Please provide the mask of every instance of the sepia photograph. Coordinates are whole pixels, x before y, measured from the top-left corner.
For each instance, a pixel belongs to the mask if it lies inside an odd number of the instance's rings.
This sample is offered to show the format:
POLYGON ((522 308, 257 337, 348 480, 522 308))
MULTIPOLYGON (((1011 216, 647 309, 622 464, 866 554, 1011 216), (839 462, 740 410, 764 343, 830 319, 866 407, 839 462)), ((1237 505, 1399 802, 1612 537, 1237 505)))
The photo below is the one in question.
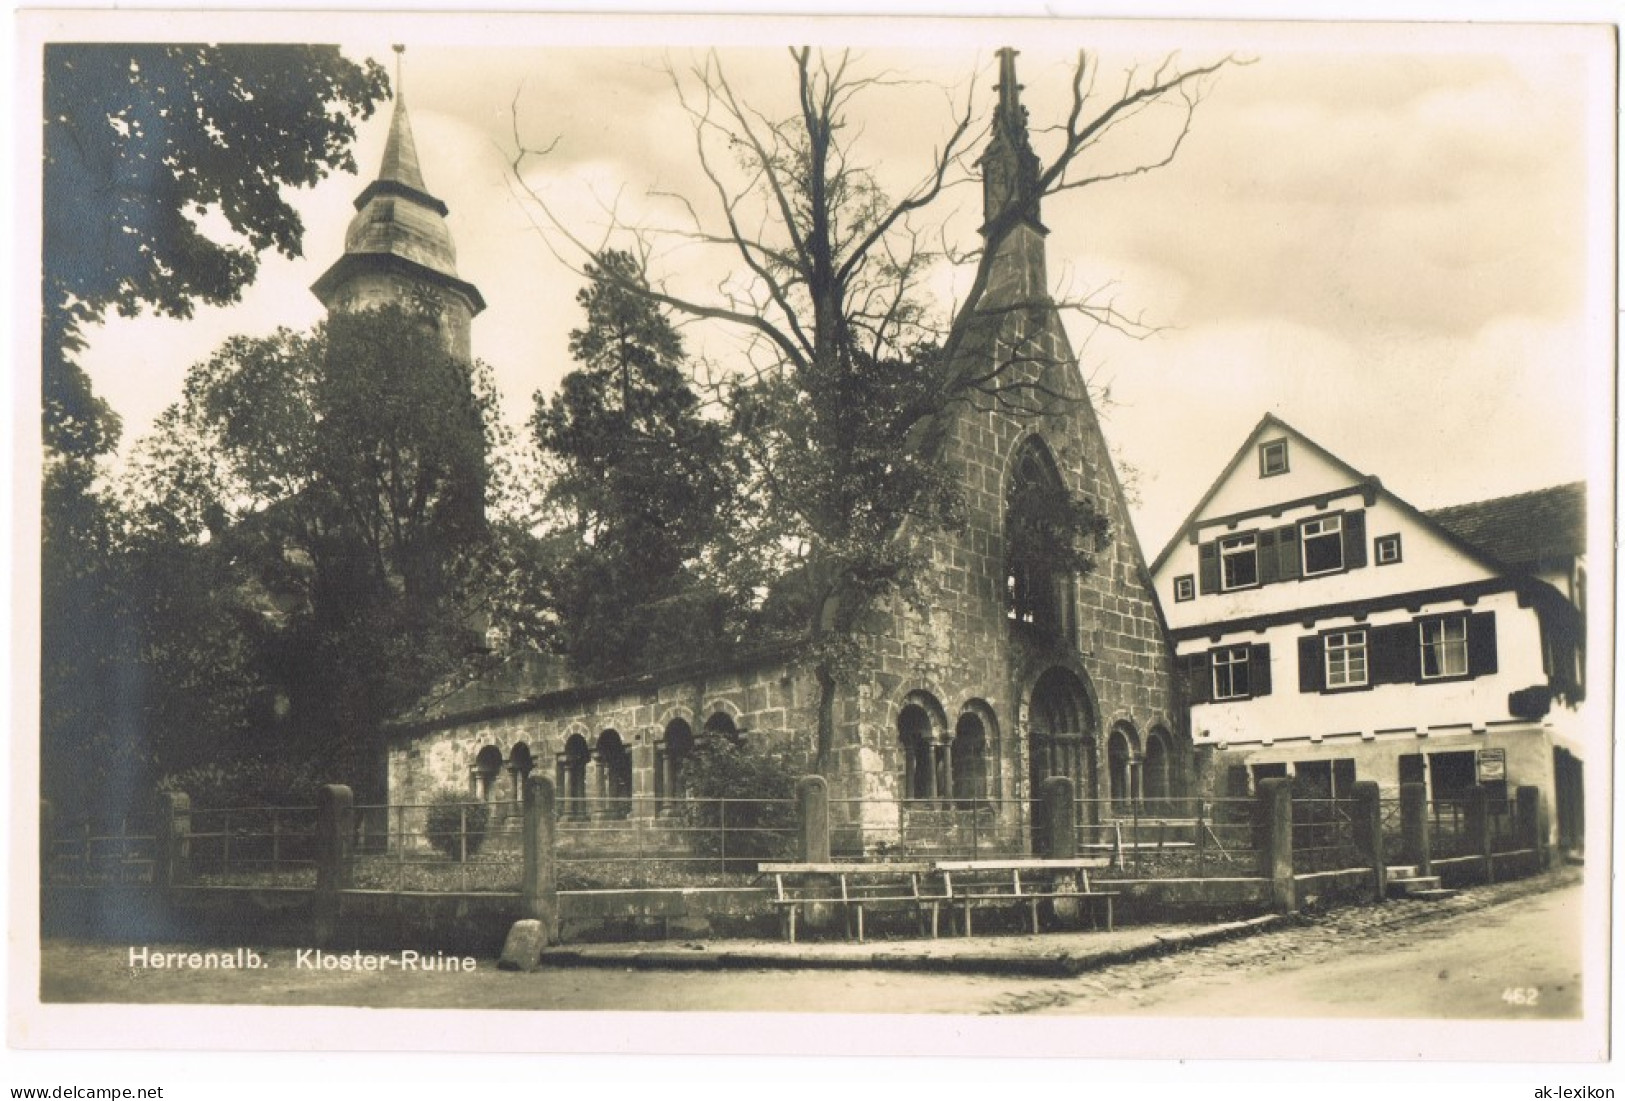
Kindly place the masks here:
POLYGON ((10 1044, 26 1048, 398 1050, 1503 1061, 1596 1064, 1610 1057, 1617 30, 1608 24, 28 11, 18 17, 17 206, 10 1044))

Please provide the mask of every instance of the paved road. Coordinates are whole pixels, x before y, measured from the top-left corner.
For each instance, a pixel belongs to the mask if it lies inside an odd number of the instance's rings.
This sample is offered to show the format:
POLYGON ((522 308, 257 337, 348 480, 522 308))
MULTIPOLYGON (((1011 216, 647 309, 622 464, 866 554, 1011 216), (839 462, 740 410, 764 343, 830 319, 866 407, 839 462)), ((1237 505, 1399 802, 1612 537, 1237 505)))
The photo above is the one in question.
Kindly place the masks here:
POLYGON ((1581 890, 1574 872, 1473 890, 1441 903, 1406 902, 1332 912, 1279 931, 1063 979, 856 971, 658 972, 590 968, 550 970, 531 975, 496 972, 492 960, 481 960, 475 973, 313 972, 294 968, 292 951, 279 949, 259 972, 131 970, 125 946, 50 943, 42 954, 42 996, 49 1001, 591 1010, 1003 1014, 1401 1016, 1548 1018, 1579 1015, 1581 890), (1534 992, 1503 1001, 1506 990, 1534 992))

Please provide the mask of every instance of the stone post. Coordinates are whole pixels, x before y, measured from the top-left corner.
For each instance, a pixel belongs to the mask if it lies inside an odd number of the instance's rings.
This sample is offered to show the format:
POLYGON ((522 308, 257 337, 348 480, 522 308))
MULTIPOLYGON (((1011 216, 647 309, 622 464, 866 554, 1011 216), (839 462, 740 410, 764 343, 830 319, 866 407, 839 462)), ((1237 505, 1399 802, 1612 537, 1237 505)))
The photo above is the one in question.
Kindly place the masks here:
POLYGON ((555 789, 551 780, 534 774, 527 778, 523 794, 524 811, 522 905, 523 917, 540 922, 543 944, 550 945, 559 943, 559 913, 557 897, 555 819, 555 789))
POLYGON ((1293 866, 1292 821, 1292 779, 1276 777, 1258 781, 1257 812, 1262 835, 1261 854, 1261 875, 1272 882, 1272 905, 1277 912, 1286 913, 1296 909, 1296 888, 1293 866))
POLYGON ((1466 789, 1464 803, 1464 825, 1468 840, 1469 851, 1480 857, 1485 882, 1490 882, 1494 879, 1490 837, 1487 792, 1482 785, 1474 785, 1466 789))
POLYGON ((1351 790, 1354 842, 1361 858, 1372 871, 1375 891, 1374 900, 1381 903, 1386 897, 1386 863, 1383 846, 1380 789, 1375 781, 1356 781, 1351 790))
POLYGON ((830 859, 830 833, 827 780, 823 776, 809 775, 798 780, 797 791, 800 824, 799 859, 805 863, 828 863, 830 859))
POLYGON ((354 831, 354 802, 352 789, 344 785, 325 785, 318 789, 315 847, 316 869, 316 890, 313 902, 314 932, 317 947, 330 947, 337 935, 340 913, 340 892, 349 888, 353 883, 352 842, 354 831))
POLYGON ((1073 785, 1071 779, 1065 776, 1050 776, 1043 781, 1040 792, 1043 821, 1042 834, 1047 844, 1047 851, 1041 855, 1051 859, 1074 859, 1077 854, 1073 785))
POLYGON ((189 878, 190 797, 183 793, 164 792, 158 795, 155 826, 155 853, 154 884, 162 889, 185 884, 189 878))
POLYGON ((1546 835, 1543 829, 1540 792, 1537 787, 1525 785, 1516 788, 1515 801, 1518 830, 1518 847, 1536 851, 1538 866, 1543 869, 1548 866, 1548 854, 1546 850, 1546 835))

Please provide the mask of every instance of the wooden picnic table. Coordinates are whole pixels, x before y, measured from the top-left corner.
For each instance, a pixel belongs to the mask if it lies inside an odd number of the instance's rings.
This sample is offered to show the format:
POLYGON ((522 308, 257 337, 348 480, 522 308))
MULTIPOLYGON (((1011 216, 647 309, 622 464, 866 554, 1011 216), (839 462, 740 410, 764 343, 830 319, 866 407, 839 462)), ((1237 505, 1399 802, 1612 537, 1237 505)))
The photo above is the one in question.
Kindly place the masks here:
POLYGON ((929 911, 931 937, 938 935, 938 908, 945 898, 921 890, 921 879, 933 873, 933 865, 924 862, 840 863, 775 862, 758 864, 758 872, 774 876, 776 894, 772 904, 784 914, 787 939, 795 943, 797 916, 805 907, 821 904, 835 906, 841 913, 850 937, 855 918, 856 940, 864 940, 864 913, 867 908, 915 910, 924 928, 925 916, 929 911))
POLYGON ((1030 910, 1033 933, 1039 932, 1039 902, 1076 899, 1083 904, 1101 904, 1104 908, 1107 932, 1113 929, 1113 901, 1118 892, 1092 890, 1088 872, 1110 867, 1110 859, 1101 856, 1062 859, 1026 858, 935 862, 934 869, 942 875, 945 899, 950 906, 959 905, 964 915, 964 936, 972 935, 972 909, 978 906, 1024 904, 1030 910))

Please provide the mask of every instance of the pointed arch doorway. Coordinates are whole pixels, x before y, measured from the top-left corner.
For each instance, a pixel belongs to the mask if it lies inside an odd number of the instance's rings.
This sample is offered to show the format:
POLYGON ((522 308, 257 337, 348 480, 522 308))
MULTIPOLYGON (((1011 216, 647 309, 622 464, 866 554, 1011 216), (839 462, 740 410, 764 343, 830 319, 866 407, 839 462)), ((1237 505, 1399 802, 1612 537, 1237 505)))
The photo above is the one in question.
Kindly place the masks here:
POLYGON ((1029 773, 1032 808, 1030 816, 1033 850, 1042 853, 1049 851, 1048 839, 1042 833, 1039 801, 1044 781, 1055 775, 1070 778, 1083 822, 1093 822, 1096 762, 1095 757, 1095 719, 1088 692, 1079 675, 1058 665, 1045 671, 1034 684, 1029 705, 1029 773))

